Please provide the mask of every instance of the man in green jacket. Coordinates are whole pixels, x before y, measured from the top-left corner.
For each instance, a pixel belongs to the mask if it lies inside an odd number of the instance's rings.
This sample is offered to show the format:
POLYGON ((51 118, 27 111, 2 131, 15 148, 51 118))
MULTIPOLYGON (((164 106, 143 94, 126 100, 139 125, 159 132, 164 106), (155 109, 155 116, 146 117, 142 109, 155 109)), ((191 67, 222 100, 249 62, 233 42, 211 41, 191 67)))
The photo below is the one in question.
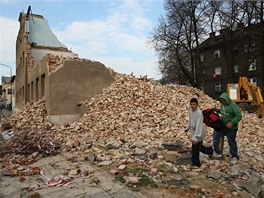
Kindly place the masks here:
POLYGON ((222 157, 219 146, 220 140, 221 137, 222 139, 225 135, 227 138, 230 149, 230 153, 232 157, 231 162, 232 164, 236 163, 239 159, 237 146, 236 137, 238 129, 238 124, 241 120, 242 119, 242 115, 238 105, 231 100, 227 93, 224 93, 220 95, 219 99, 221 103, 220 111, 222 118, 223 124, 226 126, 221 130, 217 131, 217 130, 214 131, 213 136, 213 142, 215 154, 214 156, 217 157, 222 157))

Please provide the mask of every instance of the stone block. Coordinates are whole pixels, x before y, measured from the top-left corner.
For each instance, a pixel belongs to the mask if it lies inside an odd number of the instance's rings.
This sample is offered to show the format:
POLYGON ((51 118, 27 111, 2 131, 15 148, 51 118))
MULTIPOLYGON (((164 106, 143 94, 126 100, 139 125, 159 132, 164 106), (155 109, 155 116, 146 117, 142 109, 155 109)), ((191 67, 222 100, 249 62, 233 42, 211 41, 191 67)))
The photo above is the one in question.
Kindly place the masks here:
POLYGON ((179 155, 180 154, 176 151, 164 151, 163 154, 166 161, 175 162, 179 155))

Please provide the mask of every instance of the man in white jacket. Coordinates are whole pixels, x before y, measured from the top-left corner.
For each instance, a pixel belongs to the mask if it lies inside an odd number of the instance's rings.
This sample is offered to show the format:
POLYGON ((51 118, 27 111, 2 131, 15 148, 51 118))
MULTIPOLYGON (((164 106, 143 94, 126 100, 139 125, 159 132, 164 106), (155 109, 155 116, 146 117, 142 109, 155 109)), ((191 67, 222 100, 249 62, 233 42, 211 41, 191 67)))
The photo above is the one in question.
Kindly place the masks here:
POLYGON ((189 120, 188 126, 185 130, 186 132, 190 131, 191 132, 192 150, 192 165, 195 167, 199 167, 201 166, 199 156, 200 151, 205 154, 209 155, 211 157, 213 153, 213 148, 211 147, 205 147, 203 144, 203 140, 206 134, 206 129, 203 123, 203 114, 199 107, 197 98, 192 98, 190 101, 189 120))

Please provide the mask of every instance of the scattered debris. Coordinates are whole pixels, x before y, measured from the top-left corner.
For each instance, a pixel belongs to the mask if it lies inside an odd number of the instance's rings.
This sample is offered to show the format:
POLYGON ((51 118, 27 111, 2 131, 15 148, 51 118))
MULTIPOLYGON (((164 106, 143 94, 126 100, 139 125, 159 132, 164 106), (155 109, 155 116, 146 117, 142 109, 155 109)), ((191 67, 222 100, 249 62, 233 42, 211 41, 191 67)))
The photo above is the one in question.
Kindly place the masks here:
MULTIPOLYGON (((0 147, 0 160, 3 164, 2 175, 20 176, 21 182, 25 176, 32 174, 40 174, 40 169, 33 171, 25 171, 30 164, 45 156, 68 152, 73 153, 68 161, 73 162, 81 160, 95 164, 102 168, 112 170, 117 180, 128 183, 137 187, 146 184, 156 187, 160 184, 185 186, 189 184, 187 179, 164 178, 169 175, 183 173, 190 178, 202 175, 212 178, 217 182, 228 182, 235 179, 239 181, 249 179, 236 186, 244 188, 254 195, 260 194, 260 189, 255 185, 258 180, 242 174, 241 170, 253 170, 262 175, 264 167, 263 157, 264 143, 264 120, 259 118, 254 114, 243 112, 243 119, 239 126, 239 132, 237 140, 241 159, 236 166, 231 167, 228 162, 230 158, 226 157, 229 147, 223 149, 225 158, 221 161, 217 160, 212 160, 201 154, 202 167, 198 171, 190 168, 191 160, 191 147, 189 134, 184 132, 188 119, 189 100, 193 97, 198 98, 201 109, 218 106, 218 102, 212 99, 201 91, 195 88, 181 85, 173 86, 155 85, 148 81, 141 81, 132 76, 119 74, 112 71, 116 81, 101 93, 90 99, 79 103, 79 107, 86 110, 80 120, 65 125, 55 126, 48 121, 44 101, 40 101, 36 103, 28 103, 23 110, 12 114, 9 118, 12 128, 1 133, 2 141, 0 147), (247 182, 253 183, 255 187, 249 187, 247 182)), ((69 170, 63 178, 51 181, 50 185, 56 185, 65 184, 64 178, 69 183, 72 177, 79 176, 78 168, 69 170)), ((212 129, 207 127, 207 135, 204 141, 205 144, 212 144, 212 129)), ((196 191, 203 191, 203 187, 193 183, 190 188, 196 191)), ((217 192, 216 197, 224 196, 223 192, 217 192)), ((98 185, 94 181, 91 185, 98 185)), ((87 171, 81 174, 88 175, 87 171)))

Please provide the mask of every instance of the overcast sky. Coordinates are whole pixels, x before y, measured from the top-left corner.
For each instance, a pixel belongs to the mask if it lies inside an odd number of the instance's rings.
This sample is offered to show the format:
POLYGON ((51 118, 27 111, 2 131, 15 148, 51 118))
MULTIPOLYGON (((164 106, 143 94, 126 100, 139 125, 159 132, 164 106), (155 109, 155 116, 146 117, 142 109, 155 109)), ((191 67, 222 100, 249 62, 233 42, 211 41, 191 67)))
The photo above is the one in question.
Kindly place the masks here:
MULTIPOLYGON (((158 24, 158 20, 162 14, 163 10, 163 0, 38 0, 31 1, 29 0, 0 0, 0 63, 6 64, 13 67, 12 72, 14 76, 15 72, 15 44, 19 26, 18 18, 20 12, 27 12, 28 6, 30 5, 34 14, 39 14, 45 17, 56 36, 69 49, 78 54, 80 58, 84 58, 99 61, 118 72, 129 74, 133 72, 136 76, 147 75, 156 79, 161 79, 158 69, 158 60, 153 48, 147 42, 154 28, 158 24)), ((0 65, 0 76, 10 76, 10 69, 0 65)))

